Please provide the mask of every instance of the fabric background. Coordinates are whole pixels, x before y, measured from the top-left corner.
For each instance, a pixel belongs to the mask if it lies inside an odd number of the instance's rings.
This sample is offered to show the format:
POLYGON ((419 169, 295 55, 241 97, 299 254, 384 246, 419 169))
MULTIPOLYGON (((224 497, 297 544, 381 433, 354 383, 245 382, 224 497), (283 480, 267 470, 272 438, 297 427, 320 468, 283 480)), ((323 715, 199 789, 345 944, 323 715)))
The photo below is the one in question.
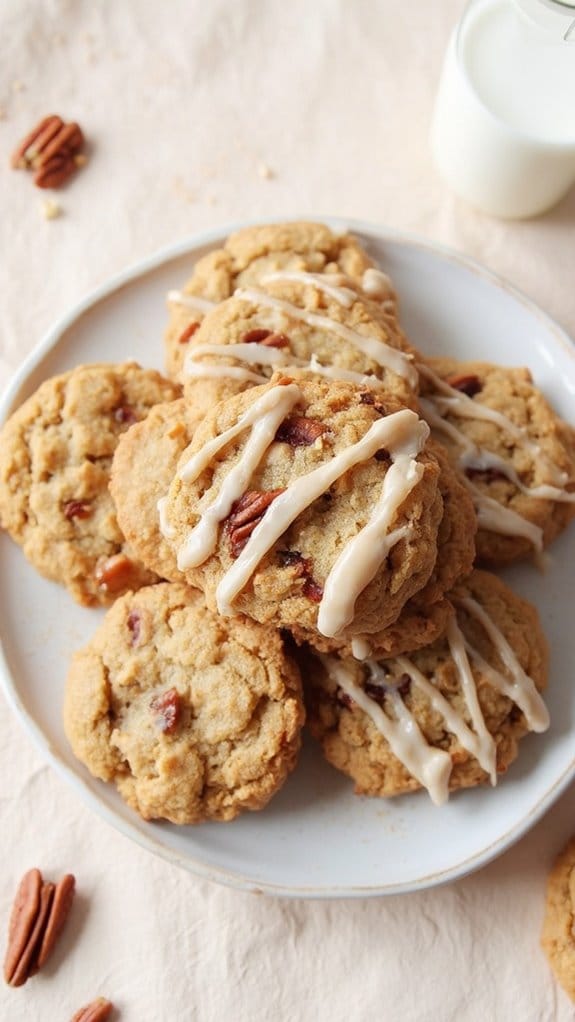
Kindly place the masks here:
MULTIPOLYGON (((518 286, 575 336, 574 267, 575 191, 550 213, 531 222, 507 223, 483 216, 452 197, 429 163, 428 129, 443 53, 463 4, 458 0, 422 4, 417 0, 165 0, 92 0, 4 0, 0 5, 0 382, 2 386, 55 319, 107 277, 158 249, 204 228, 259 216, 334 215, 369 220, 434 239, 477 258, 518 286), (64 214, 48 223, 40 213, 41 193, 33 188, 29 176, 8 170, 9 153, 38 118, 53 111, 80 121, 91 141, 90 163, 58 197, 64 214), (262 177, 262 163, 274 173, 262 177)), ((62 1022, 99 992, 114 999, 122 1022, 381 1020, 409 1022, 571 1020, 574 1008, 555 984, 539 946, 545 876, 556 852, 574 828, 575 788, 569 792, 528 836, 491 866, 457 883, 430 892, 381 900, 293 902, 241 893, 198 880, 142 851, 93 815, 40 757, 6 706, 0 714, 0 938, 2 942, 14 888, 24 868, 40 863, 48 873, 77 872, 81 890, 70 924, 48 968, 21 990, 0 989, 0 1017, 11 1022, 62 1022)))

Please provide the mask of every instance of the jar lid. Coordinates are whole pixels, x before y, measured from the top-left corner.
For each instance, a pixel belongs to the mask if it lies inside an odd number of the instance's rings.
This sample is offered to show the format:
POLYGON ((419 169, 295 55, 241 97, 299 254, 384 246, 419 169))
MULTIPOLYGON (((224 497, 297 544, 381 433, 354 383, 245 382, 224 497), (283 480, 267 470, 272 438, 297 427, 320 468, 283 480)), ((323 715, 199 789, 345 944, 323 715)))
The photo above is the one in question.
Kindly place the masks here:
POLYGON ((553 37, 558 41, 575 43, 575 0, 512 0, 522 15, 548 35, 553 37))

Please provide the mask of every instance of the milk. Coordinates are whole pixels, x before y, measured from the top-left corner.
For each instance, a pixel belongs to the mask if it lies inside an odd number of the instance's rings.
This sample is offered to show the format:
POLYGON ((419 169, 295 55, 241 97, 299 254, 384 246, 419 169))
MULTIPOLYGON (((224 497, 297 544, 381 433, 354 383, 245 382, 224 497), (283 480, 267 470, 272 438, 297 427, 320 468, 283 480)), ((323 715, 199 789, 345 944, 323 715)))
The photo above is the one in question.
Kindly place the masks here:
MULTIPOLYGON (((503 217, 524 217, 541 213, 560 199, 575 180, 575 10, 557 18, 548 7, 543 10, 543 24, 528 19, 511 0, 474 0, 449 42, 436 103, 431 136, 433 155, 439 169, 454 191, 486 212, 503 217), (565 39, 573 23, 572 42, 565 39)), ((532 9, 540 0, 527 0, 532 9)))

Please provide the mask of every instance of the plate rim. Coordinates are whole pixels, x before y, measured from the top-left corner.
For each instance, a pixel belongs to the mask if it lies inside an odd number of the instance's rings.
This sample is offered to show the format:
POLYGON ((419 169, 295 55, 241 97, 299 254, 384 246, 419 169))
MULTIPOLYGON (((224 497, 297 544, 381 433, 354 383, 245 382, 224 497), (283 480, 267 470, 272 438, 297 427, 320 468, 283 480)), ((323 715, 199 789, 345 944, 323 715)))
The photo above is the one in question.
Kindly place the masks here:
MULTIPOLYGON (((488 864, 511 847, 535 825, 566 789, 575 775, 575 756, 546 792, 522 819, 489 845, 456 865, 414 880, 384 885, 358 885, 335 887, 281 885, 272 881, 256 881, 243 873, 206 863, 195 857, 186 857, 145 833, 111 808, 91 790, 87 781, 70 767, 58 754, 21 699, 8 664, 0 634, 0 686, 11 710, 40 753, 71 788, 77 792, 82 802, 100 818, 142 848, 202 879, 217 882, 229 887, 283 898, 324 899, 348 899, 406 894, 446 884, 469 874, 488 864)), ((345 217, 270 217, 224 224, 198 232, 165 246, 114 274, 89 292, 53 323, 9 380, 0 397, 0 423, 8 416, 28 379, 41 362, 60 342, 68 329, 93 307, 128 285, 170 262, 193 253, 196 249, 221 243, 231 233, 249 226, 305 221, 324 224, 339 233, 350 232, 385 243, 414 247, 468 270, 514 298, 542 323, 569 356, 575 359, 575 346, 566 331, 547 313, 521 290, 477 260, 445 244, 371 222, 345 217)))

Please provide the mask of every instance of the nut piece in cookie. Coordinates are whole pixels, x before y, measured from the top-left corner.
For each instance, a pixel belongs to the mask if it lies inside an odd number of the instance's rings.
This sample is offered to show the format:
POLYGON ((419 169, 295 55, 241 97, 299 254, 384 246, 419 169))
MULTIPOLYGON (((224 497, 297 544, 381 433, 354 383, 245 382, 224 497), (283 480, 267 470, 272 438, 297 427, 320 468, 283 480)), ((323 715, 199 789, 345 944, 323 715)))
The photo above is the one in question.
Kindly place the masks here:
POLYGON ((406 602, 427 583, 437 560, 437 533, 444 505, 438 488, 439 466, 426 447, 428 429, 415 412, 398 404, 390 395, 376 405, 362 400, 362 392, 350 383, 277 377, 269 385, 258 387, 219 404, 205 418, 182 457, 167 500, 163 534, 177 554, 178 566, 189 583, 203 589, 211 606, 223 614, 244 613, 261 623, 352 639, 355 634, 374 633, 396 620, 406 602))
POLYGON ((422 413, 432 428, 434 436, 445 446, 450 459, 465 481, 473 499, 479 519, 479 528, 476 540, 478 561, 496 566, 527 556, 541 553, 568 524, 575 514, 575 430, 555 414, 534 384, 527 369, 506 368, 484 363, 461 363, 450 358, 420 360, 422 413))
POLYGON ((544 731, 548 725, 548 715, 540 694, 547 681, 546 643, 534 608, 514 594, 501 580, 477 569, 450 594, 456 609, 443 637, 409 655, 361 661, 311 652, 305 676, 309 681, 309 724, 330 763, 354 779, 357 793, 387 797, 426 788, 436 805, 445 802, 450 790, 491 782, 504 773, 517 755, 519 739, 529 731, 544 731))
POLYGON ((48 380, 7 420, 0 434, 0 517, 3 525, 34 567, 44 576, 65 585, 80 604, 108 604, 122 592, 156 581, 156 576, 139 562, 118 525, 109 486, 112 458, 121 435, 134 423, 144 418, 155 404, 179 397, 179 388, 156 372, 140 368, 136 363, 85 365, 48 380))
POLYGON ((544 920, 541 937, 541 943, 556 978, 571 999, 575 1002, 575 931, 574 927, 575 909, 575 836, 568 843, 556 859, 548 878, 544 920))
POLYGON ((65 730, 74 752, 94 776, 115 784, 124 800, 145 819, 163 818, 180 825, 208 820, 231 820, 244 810, 261 810, 282 784, 296 763, 304 715, 300 679, 296 664, 285 654, 280 634, 243 618, 221 619, 207 609, 201 592, 179 583, 161 583, 121 597, 109 611, 92 641, 73 658, 67 681, 64 710, 65 730))

